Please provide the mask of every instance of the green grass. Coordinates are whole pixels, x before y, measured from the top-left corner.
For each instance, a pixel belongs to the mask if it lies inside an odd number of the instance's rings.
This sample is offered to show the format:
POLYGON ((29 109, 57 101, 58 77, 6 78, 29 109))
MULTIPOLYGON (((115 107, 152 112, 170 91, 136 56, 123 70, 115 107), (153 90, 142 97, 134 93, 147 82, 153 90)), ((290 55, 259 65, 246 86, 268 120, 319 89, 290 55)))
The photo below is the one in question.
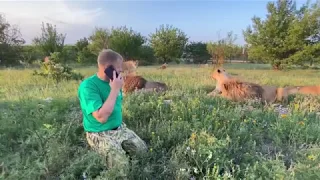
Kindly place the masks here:
MULTIPOLYGON (((316 113, 320 110, 320 101, 318 97, 302 96, 297 96, 293 98, 288 106, 292 109, 291 114, 286 117, 279 117, 271 107, 253 103, 235 103, 219 98, 206 98, 207 91, 214 89, 215 83, 210 77, 211 68, 201 68, 197 66, 177 65, 164 70, 159 70, 155 67, 139 67, 138 74, 149 80, 165 81, 171 89, 165 94, 131 94, 124 97, 124 120, 128 127, 135 131, 149 145, 149 152, 140 157, 135 157, 132 162, 129 179, 191 179, 189 177, 215 179, 226 177, 233 179, 319 179, 320 173, 320 151, 319 147, 320 137, 320 120, 316 113), (170 99, 174 102, 168 106, 162 102, 166 99, 170 99), (248 104, 255 108, 252 112, 244 109, 248 104)), ((0 179, 80 179, 85 171, 90 179, 114 179, 116 175, 106 169, 104 159, 89 149, 85 139, 77 94, 78 82, 74 81, 62 82, 56 85, 53 81, 39 77, 32 76, 32 70, 0 70, 0 179), (52 102, 43 101, 49 97, 53 98, 52 102)), ((227 71, 248 81, 279 86, 290 85, 307 85, 320 84, 320 72, 315 70, 272 71, 268 65, 229 64, 225 66, 227 71)), ((87 77, 96 72, 95 66, 75 69, 87 77)))

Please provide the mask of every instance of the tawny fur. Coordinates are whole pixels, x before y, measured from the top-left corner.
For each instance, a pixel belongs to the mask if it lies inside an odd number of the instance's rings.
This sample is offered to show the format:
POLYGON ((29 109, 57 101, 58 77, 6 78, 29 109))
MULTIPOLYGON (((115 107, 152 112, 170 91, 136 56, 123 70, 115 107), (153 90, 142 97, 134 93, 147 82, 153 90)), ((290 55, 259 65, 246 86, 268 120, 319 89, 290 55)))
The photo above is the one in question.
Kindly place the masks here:
POLYGON ((124 77, 124 79, 123 92, 126 93, 135 91, 136 89, 140 89, 144 88, 147 81, 147 80, 140 76, 135 76, 132 75, 124 77))
POLYGON ((134 75, 136 74, 136 70, 138 66, 138 63, 140 62, 136 61, 130 60, 128 61, 124 61, 122 65, 122 69, 125 74, 128 75, 134 75))
POLYGON ((230 100, 237 101, 242 101, 248 99, 253 99, 255 98, 262 99, 262 95, 264 91, 264 90, 260 85, 252 83, 244 82, 241 81, 236 79, 231 79, 224 81, 221 85, 221 96, 226 98, 230 100))
POLYGON ((211 76, 213 80, 214 79, 216 80, 216 84, 215 91, 221 91, 220 88, 222 83, 227 80, 232 78, 232 76, 225 71, 226 70, 222 68, 218 68, 214 70, 211 76))
POLYGON ((161 65, 159 69, 166 69, 167 68, 167 64, 165 63, 161 65))
POLYGON ((287 101, 289 95, 293 94, 297 94, 314 95, 320 95, 320 86, 290 86, 288 87, 280 88, 278 89, 278 93, 277 100, 280 101, 287 101))
POLYGON ((165 91, 167 90, 167 86, 165 83, 150 81, 148 81, 144 78, 140 76, 135 76, 131 75, 124 77, 124 79, 123 92, 126 93, 132 92, 138 90, 154 91, 158 92, 165 91))
POLYGON ((320 86, 303 86, 301 87, 301 86, 296 88, 298 88, 298 93, 305 94, 316 95, 320 95, 320 86))
MULTIPOLYGON (((277 100, 277 90, 278 88, 274 86, 263 86, 253 83, 248 82, 244 82, 231 76, 222 68, 217 68, 219 69, 215 69, 211 77, 217 81, 215 91, 220 93, 221 96, 230 100, 237 101, 243 101, 249 99, 260 99, 269 103, 272 103, 277 100)), ((213 92, 207 95, 209 95, 210 96, 214 94, 213 92)))

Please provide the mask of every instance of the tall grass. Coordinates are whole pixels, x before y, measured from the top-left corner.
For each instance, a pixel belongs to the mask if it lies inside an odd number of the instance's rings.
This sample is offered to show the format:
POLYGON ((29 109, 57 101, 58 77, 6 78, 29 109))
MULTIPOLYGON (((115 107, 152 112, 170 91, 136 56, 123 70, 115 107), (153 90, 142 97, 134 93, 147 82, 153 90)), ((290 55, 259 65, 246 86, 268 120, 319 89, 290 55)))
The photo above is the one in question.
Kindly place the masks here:
MULTIPOLYGON (((221 98, 212 98, 206 97, 206 93, 215 87, 215 83, 210 77, 211 68, 201 68, 197 66, 171 66, 167 69, 160 70, 155 67, 139 67, 138 74, 149 80, 165 81, 171 89, 166 94, 135 93, 124 97, 124 120, 128 127, 135 131, 148 144, 149 152, 140 157, 133 157, 129 179, 187 179, 194 178, 221 179, 225 178, 234 179, 319 179, 320 173, 320 152, 319 148, 320 136, 320 122, 316 112, 320 112, 320 103, 319 98, 307 96, 297 96, 291 100, 289 106, 291 110, 288 116, 279 116, 271 106, 266 107, 259 104, 239 103, 230 102, 221 98), (172 100, 171 105, 163 102, 168 99, 172 100), (248 105, 253 106, 254 110, 247 110, 248 105)), ((116 179, 116 171, 106 169, 105 160, 90 150, 86 142, 82 124, 82 117, 77 96, 77 89, 80 82, 70 81, 57 84, 50 80, 39 77, 32 76, 32 70, 0 70, 0 179, 82 179, 84 175, 89 179, 116 179), (47 102, 46 98, 53 98, 51 102, 47 102)), ((305 85, 320 84, 320 72, 311 70, 273 71, 266 65, 240 65, 229 65, 225 67, 230 73, 249 81, 280 86, 289 85, 305 85)), ((96 72, 95 66, 76 69, 87 77, 96 72)))

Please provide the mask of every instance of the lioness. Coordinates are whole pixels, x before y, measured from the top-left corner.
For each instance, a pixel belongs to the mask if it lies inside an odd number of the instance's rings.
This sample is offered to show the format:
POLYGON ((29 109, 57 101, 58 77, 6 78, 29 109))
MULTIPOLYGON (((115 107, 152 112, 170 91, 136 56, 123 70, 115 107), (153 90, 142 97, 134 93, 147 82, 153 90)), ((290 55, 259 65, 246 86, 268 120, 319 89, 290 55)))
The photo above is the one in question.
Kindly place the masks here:
POLYGON ((279 88, 278 92, 279 91, 277 99, 280 101, 284 100, 287 101, 288 96, 292 94, 297 94, 314 95, 320 95, 320 86, 288 86, 290 87, 279 88))
POLYGON ((167 67, 167 63, 162 64, 159 68, 160 69, 166 69, 167 67))

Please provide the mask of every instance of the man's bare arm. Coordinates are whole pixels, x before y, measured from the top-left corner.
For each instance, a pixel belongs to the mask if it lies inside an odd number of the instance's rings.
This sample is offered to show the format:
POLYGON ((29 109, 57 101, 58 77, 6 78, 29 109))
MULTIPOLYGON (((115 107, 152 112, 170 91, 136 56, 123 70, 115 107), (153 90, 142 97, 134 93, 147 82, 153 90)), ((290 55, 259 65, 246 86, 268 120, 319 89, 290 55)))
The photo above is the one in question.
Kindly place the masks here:
POLYGON ((108 118, 111 114, 113 112, 115 103, 119 92, 119 90, 116 90, 112 89, 107 99, 104 103, 100 109, 92 113, 93 116, 101 123, 106 123, 108 119, 108 118))

